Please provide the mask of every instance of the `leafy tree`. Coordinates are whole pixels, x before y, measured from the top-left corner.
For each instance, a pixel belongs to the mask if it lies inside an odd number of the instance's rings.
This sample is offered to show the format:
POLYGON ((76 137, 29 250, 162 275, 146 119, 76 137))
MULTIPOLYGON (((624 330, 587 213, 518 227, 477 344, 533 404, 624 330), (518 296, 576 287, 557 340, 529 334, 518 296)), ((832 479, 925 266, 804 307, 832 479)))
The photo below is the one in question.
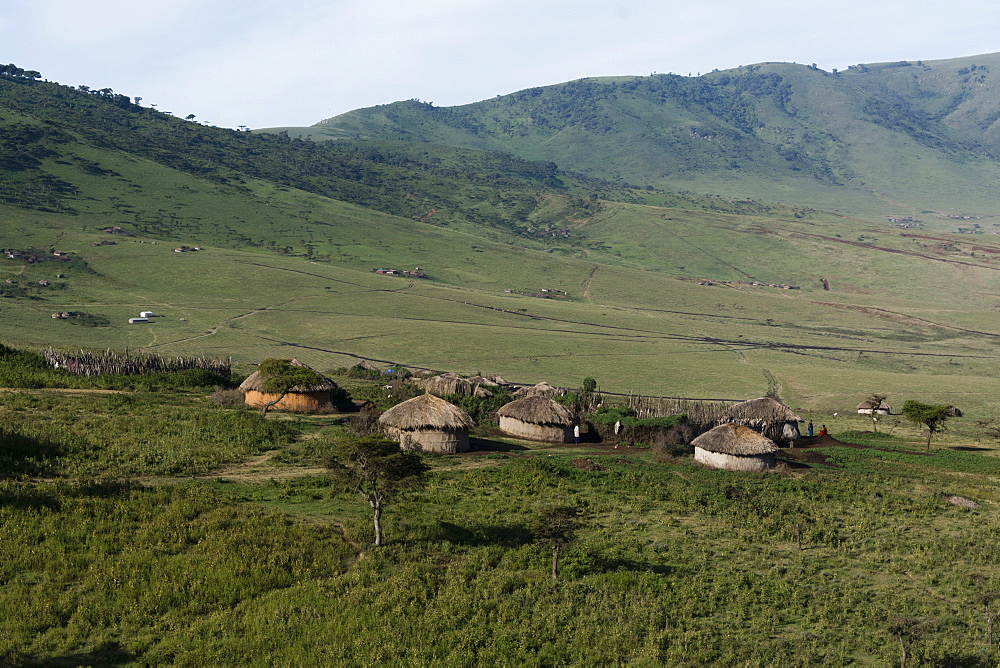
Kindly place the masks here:
POLYGON ((270 358, 263 361, 258 367, 258 371, 263 379, 262 390, 269 394, 277 394, 277 398, 262 407, 262 415, 266 415, 268 410, 283 399, 292 389, 298 386, 309 386, 317 384, 323 380, 319 374, 306 366, 292 365, 291 360, 270 358))
POLYGON ((908 650, 912 645, 921 635, 934 628, 937 623, 937 619, 920 620, 910 617, 896 617, 891 622, 888 629, 890 633, 896 637, 899 643, 901 654, 900 664, 901 668, 906 668, 908 654, 908 650))
POLYGON ((869 414, 872 424, 873 432, 877 433, 877 425, 878 419, 876 411, 883 401, 887 398, 887 394, 873 393, 867 398, 867 402, 871 405, 871 410, 869 414))
POLYGON ((580 506, 553 506, 542 510, 533 520, 531 526, 531 533, 538 541, 550 544, 552 551, 552 580, 558 580, 558 559, 561 548, 566 544, 576 539, 576 531, 584 525, 580 518, 582 510, 580 506))
POLYGON ((383 544, 382 514, 385 504, 401 492, 420 483, 428 468, 419 454, 402 450, 397 442, 378 438, 354 438, 338 441, 333 455, 327 459, 327 466, 344 484, 365 497, 373 510, 374 536, 374 545, 379 546, 383 544))
POLYGON ((928 437, 926 447, 929 451, 932 437, 937 432, 945 429, 945 423, 953 414, 953 408, 949 406, 926 404, 912 400, 907 400, 902 407, 902 413, 907 420, 918 427, 922 425, 928 428, 928 437))

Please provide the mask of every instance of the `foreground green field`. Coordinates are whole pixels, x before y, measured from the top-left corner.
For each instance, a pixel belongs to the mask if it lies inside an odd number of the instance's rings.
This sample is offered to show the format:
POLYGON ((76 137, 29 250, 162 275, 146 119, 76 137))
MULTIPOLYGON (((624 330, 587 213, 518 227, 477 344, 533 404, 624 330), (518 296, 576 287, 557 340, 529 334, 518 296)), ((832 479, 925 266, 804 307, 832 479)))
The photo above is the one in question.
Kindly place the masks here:
POLYGON ((729 473, 704 469, 680 450, 673 455, 611 445, 549 446, 497 439, 488 431, 478 433, 476 453, 430 457, 426 485, 388 507, 386 547, 372 548, 370 511, 362 498, 323 474, 323 458, 346 433, 336 417, 298 419, 220 407, 207 400, 211 388, 150 393, 29 390, 0 392, 4 480, 0 482, 0 662, 17 665, 136 665, 474 664, 879 665, 900 661, 900 632, 912 665, 995 665, 1000 656, 988 638, 991 616, 984 604, 1000 591, 996 553, 999 459, 994 456, 995 438, 974 447, 948 433, 925 455, 920 432, 897 428, 893 436, 867 436, 858 417, 833 434, 874 448, 832 447, 802 451, 774 474, 729 473), (575 503, 586 509, 578 540, 564 550, 558 581, 549 575, 549 548, 533 539, 532 520, 543 507, 575 503), (980 504, 970 509, 947 503, 955 494, 980 504))

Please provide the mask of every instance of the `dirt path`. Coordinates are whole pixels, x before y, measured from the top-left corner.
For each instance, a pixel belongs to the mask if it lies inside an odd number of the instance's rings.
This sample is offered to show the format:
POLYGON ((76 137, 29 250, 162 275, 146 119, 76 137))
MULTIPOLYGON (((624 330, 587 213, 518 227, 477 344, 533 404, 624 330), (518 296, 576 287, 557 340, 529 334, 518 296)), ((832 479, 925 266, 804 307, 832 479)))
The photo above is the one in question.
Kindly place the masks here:
POLYGON ((272 480, 284 480, 311 475, 321 475, 327 473, 327 469, 323 467, 301 467, 278 463, 271 461, 278 451, 272 450, 253 457, 243 462, 230 464, 210 473, 199 476, 195 479, 207 479, 222 478, 236 482, 249 483, 254 483, 272 480))

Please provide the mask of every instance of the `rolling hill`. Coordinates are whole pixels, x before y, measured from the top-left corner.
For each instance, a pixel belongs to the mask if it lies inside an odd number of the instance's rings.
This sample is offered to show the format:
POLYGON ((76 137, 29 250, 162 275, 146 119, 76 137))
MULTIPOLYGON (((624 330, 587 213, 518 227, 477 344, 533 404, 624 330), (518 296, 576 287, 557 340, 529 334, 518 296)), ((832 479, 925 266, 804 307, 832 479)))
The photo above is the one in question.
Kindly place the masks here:
POLYGON ((467 105, 441 108, 413 100, 352 111, 305 128, 283 128, 290 135, 318 139, 387 138, 434 142, 508 152, 527 159, 554 161, 565 169, 619 182, 780 202, 864 216, 919 216, 938 221, 949 215, 995 216, 1000 209, 995 184, 1000 173, 1000 53, 951 60, 863 64, 839 72, 786 63, 765 63, 693 77, 665 74, 637 77, 594 78, 527 90, 467 105))
POLYGON ((0 338, 17 345, 145 349, 167 354, 207 354, 249 365, 269 356, 296 357, 321 370, 365 359, 466 372, 497 372, 512 379, 577 385, 584 376, 597 377, 605 390, 703 398, 744 398, 774 391, 804 410, 832 412, 874 391, 962 405, 968 414, 994 415, 1000 246, 993 234, 953 235, 850 218, 806 207, 617 185, 552 164, 490 150, 387 138, 324 142, 207 127, 141 106, 114 91, 72 89, 23 74, 0 74, 0 228, 12 257, 0 257, 0 338), (427 278, 392 277, 371 272, 380 268, 419 269, 427 278), (127 318, 148 309, 156 314, 149 326, 128 325, 127 318), (95 319, 52 318, 60 312, 87 313, 95 319))

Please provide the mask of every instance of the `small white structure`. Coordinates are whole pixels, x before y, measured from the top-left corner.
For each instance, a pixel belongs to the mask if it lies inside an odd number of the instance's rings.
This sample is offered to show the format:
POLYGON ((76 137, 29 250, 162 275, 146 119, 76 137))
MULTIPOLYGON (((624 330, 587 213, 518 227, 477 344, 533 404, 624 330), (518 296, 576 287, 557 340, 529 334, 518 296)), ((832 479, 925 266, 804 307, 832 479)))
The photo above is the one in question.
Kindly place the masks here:
POLYGON ((129 324, 135 324, 146 323, 150 322, 148 317, 137 317, 135 318, 129 318, 128 320, 129 324))
POLYGON ((143 318, 149 318, 153 316, 153 312, 149 311, 141 311, 139 315, 143 318))
POLYGON ((866 400, 860 403, 857 407, 858 414, 873 415, 887 415, 891 414, 892 407, 886 403, 884 399, 876 406, 872 400, 866 400))

